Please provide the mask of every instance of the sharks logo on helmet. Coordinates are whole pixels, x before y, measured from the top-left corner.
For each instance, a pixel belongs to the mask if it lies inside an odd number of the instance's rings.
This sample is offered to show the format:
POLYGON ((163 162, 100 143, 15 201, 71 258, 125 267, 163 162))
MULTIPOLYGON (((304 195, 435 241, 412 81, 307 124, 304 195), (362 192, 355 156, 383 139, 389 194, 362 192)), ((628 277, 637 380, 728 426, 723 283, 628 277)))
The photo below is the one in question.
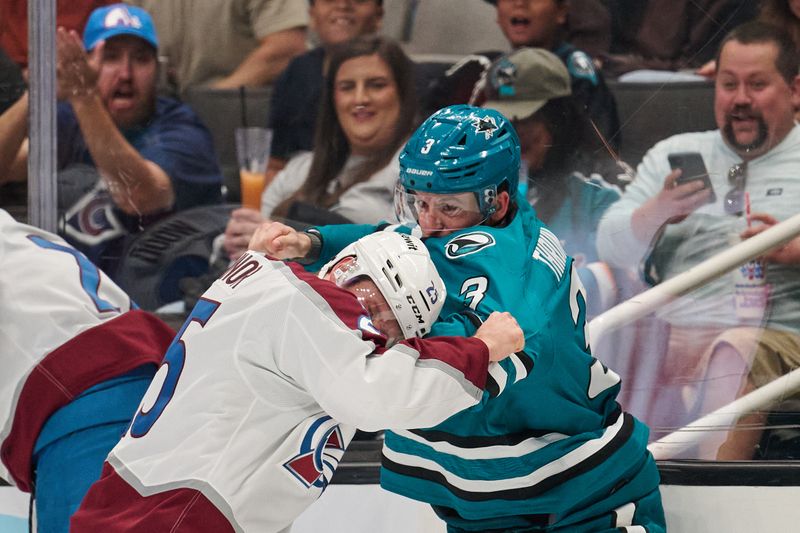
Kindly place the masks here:
POLYGON ((496 110, 465 105, 453 105, 434 113, 415 131, 404 148, 400 157, 400 185, 407 191, 420 191, 436 194, 456 194, 466 192, 474 193, 481 214, 485 217, 491 216, 496 208, 493 201, 502 187, 512 192, 517 190, 519 177, 520 147, 518 136, 509 120, 496 110))
POLYGON ((475 117, 472 124, 477 134, 483 133, 486 139, 490 139, 498 127, 493 117, 488 116, 486 117, 475 117))
POLYGON ((450 259, 456 259, 479 252, 484 249, 495 245, 495 240, 490 234, 483 232, 474 232, 465 234, 459 235, 449 241, 445 246, 446 256, 450 259))

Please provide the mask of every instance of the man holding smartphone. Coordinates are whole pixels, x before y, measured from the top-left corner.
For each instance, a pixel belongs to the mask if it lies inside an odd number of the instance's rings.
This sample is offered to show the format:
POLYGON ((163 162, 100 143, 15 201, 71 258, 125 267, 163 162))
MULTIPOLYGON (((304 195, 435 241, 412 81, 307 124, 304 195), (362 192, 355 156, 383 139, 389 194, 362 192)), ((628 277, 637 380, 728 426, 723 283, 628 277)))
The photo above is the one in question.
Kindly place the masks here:
POLYGON ((704 189, 708 189, 712 192, 708 197, 708 203, 714 203, 716 200, 716 195, 703 159, 702 155, 698 152, 681 152, 668 154, 668 159, 670 167, 673 171, 679 168, 680 174, 676 180, 675 185, 682 185, 697 180, 702 181, 704 189))
MULTIPOLYGON (((728 234, 739 235, 745 227, 746 198, 752 202, 752 211, 768 212, 777 221, 797 213, 798 176, 800 172, 800 129, 794 124, 794 110, 800 102, 799 54, 790 38, 773 26, 755 22, 736 27, 722 42, 717 60, 719 68, 715 86, 715 114, 718 130, 675 135, 655 145, 644 157, 635 179, 618 202, 607 211, 598 229, 598 251, 602 260, 619 267, 634 267, 646 260, 655 279, 670 278, 729 247, 728 234), (675 164, 676 154, 687 160, 686 152, 699 152, 710 179, 689 179, 696 172, 675 164)), ((659 401, 668 400, 665 393, 674 392, 676 404, 682 406, 682 416, 671 420, 658 419, 657 425, 681 425, 726 404, 734 398, 773 379, 800 364, 798 329, 800 316, 800 270, 794 265, 769 263, 765 272, 772 289, 763 317, 745 319, 737 315, 734 304, 734 285, 729 275, 721 277, 659 311, 658 315, 670 325, 668 353, 661 365, 659 401)), ((726 458, 750 458, 761 432, 734 432, 717 453, 717 442, 698 454, 726 458)))

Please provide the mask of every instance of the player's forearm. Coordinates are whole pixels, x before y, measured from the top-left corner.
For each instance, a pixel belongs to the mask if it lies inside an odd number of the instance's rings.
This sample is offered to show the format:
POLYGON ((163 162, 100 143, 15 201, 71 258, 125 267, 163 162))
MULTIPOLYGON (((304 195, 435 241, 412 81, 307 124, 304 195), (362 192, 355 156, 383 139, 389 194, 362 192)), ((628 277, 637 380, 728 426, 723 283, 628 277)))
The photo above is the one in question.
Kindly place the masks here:
POLYGON ((22 150, 23 144, 28 134, 28 122, 29 100, 28 94, 26 91, 17 101, 0 116, 0 183, 11 181, 16 181, 24 179, 27 173, 27 168, 25 164, 27 159, 27 154, 22 150))
POLYGON ((107 184, 115 204, 127 214, 147 214, 154 213, 170 208, 174 202, 174 192, 169 177, 158 165, 143 158, 125 138, 114 123, 98 96, 90 95, 71 100, 85 141, 100 174, 107 184))
POLYGON ((487 345, 476 338, 447 338, 412 339, 397 345, 375 357, 367 357, 358 365, 352 366, 329 382, 320 404, 334 418, 367 431, 386 429, 405 429, 434 426, 460 411, 478 403, 482 397, 488 371, 489 358, 487 345))
POLYGON ((216 88, 234 88, 242 86, 261 86, 271 84, 286 67, 292 58, 306 51, 305 32, 304 28, 294 28, 273 33, 262 39, 260 46, 248 55, 236 69, 230 75, 212 84, 216 88))

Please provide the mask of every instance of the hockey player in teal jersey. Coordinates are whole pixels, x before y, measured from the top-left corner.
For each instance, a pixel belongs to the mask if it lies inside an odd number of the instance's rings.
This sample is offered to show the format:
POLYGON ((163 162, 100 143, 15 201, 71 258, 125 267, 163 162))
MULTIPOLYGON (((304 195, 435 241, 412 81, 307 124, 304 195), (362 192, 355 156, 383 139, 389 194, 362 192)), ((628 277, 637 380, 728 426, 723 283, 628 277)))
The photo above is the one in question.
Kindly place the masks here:
MULTIPOLYGON (((526 201, 516 202, 520 144, 508 120, 493 110, 454 105, 432 115, 413 135, 401 155, 401 175, 396 200, 398 215, 418 222, 410 231, 420 233, 449 291, 439 322, 433 327, 432 335, 471 334, 475 327, 463 312, 466 308, 483 318, 495 309, 514 313, 526 335, 526 348, 494 367, 481 404, 455 415, 434 428, 386 433, 380 484, 388 490, 432 504, 451 532, 474 531, 665 532, 655 461, 646 449, 648 428, 621 409, 616 401, 621 379, 592 356, 585 330, 585 292, 571 262, 556 237, 539 221, 526 201)), ((373 226, 328 226, 304 234, 274 226, 260 229, 253 240, 275 256, 320 256, 310 269, 364 233, 377 229, 373 226)), ((382 229, 410 230, 403 226, 382 229)))

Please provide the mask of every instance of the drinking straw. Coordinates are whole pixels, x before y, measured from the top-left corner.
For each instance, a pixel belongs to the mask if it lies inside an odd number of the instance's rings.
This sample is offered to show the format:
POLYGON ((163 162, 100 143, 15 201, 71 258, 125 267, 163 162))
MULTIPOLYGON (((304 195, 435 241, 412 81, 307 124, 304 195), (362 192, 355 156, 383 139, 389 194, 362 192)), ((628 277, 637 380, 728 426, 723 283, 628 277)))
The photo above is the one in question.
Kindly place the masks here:
POLYGON ((241 85, 239 88, 241 123, 242 127, 245 131, 242 132, 244 147, 244 161, 246 169, 249 171, 251 167, 249 146, 248 148, 247 122, 246 102, 245 93, 245 86, 241 85))
POLYGON ((242 127, 246 128, 248 127, 247 122, 246 104, 245 91, 245 86, 240 86, 239 89, 240 104, 241 120, 242 127))
POLYGON ((746 219, 747 227, 750 228, 752 223, 751 214, 751 210, 750 197, 749 192, 745 191, 744 196, 745 194, 745 205, 746 219))

